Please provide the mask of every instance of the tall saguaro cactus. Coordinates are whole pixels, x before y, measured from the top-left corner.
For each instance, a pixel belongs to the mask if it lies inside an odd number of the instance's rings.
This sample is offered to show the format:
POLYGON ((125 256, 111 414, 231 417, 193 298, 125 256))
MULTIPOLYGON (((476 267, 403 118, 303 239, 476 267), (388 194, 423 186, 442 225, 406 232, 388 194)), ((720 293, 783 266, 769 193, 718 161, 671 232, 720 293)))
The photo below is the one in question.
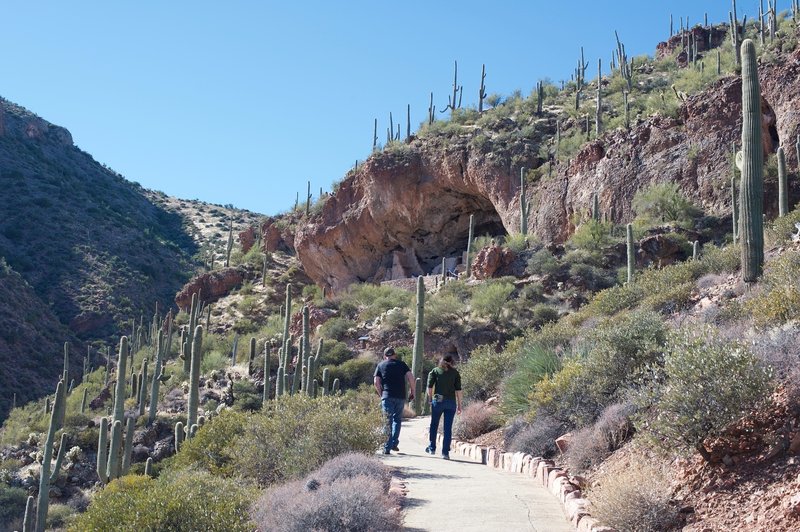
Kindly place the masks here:
POLYGON ((191 363, 187 419, 186 427, 190 430, 193 425, 197 424, 199 400, 199 383, 201 359, 202 339, 203 329, 202 325, 197 325, 192 339, 191 356, 191 363))
POLYGON ((51 468, 56 432, 61 428, 66 409, 66 383, 62 380, 57 384, 55 398, 51 414, 50 422, 43 450, 43 456, 40 474, 39 490, 37 508, 36 531, 41 532, 45 530, 46 517, 48 512, 50 484, 55 481, 58 475, 65 450, 65 435, 62 434, 55 464, 52 469, 51 475, 51 468))
POLYGON ((779 199, 779 216, 782 217, 787 215, 789 210, 788 197, 788 186, 787 179, 785 155, 783 147, 779 147, 777 151, 778 171, 779 199))
MULTIPOLYGON (((415 379, 422 377, 423 367, 424 345, 424 317, 425 289, 423 276, 417 278, 416 318, 414 338, 412 366, 412 373, 415 379)), ((420 407, 422 400, 421 395, 415 395, 414 402, 414 410, 418 415, 420 412, 420 407)))
POLYGON ((745 283, 755 282, 762 273, 764 257, 763 220, 763 154, 761 134, 761 117, 760 90, 758 76, 755 44, 749 39, 745 39, 741 47, 742 73, 742 159, 740 197, 741 255, 742 278, 745 283))
POLYGON ((520 214, 520 234, 527 235, 528 227, 528 218, 530 210, 530 205, 527 200, 526 195, 525 169, 523 166, 520 170, 520 196, 519 200, 520 214))
POLYGON ((626 227, 627 255, 627 282, 630 283, 633 281, 635 269, 635 254, 632 224, 628 223, 626 227))
POLYGON ((469 227, 467 247, 466 252, 466 274, 467 278, 471 277, 471 257, 473 237, 474 223, 474 215, 470 215, 469 227))
POLYGON ((283 358, 280 364, 284 369, 288 368, 288 363, 291 358, 290 354, 291 350, 291 342, 289 334, 291 315, 292 302, 291 291, 291 284, 286 284, 285 305, 285 315, 282 338, 283 344, 282 343, 283 351, 282 350, 283 358))
POLYGON ((150 426, 155 421, 160 384, 163 377, 163 360, 164 354, 168 349, 168 345, 164 343, 163 331, 159 329, 157 336, 156 352, 151 385, 147 425, 150 426))

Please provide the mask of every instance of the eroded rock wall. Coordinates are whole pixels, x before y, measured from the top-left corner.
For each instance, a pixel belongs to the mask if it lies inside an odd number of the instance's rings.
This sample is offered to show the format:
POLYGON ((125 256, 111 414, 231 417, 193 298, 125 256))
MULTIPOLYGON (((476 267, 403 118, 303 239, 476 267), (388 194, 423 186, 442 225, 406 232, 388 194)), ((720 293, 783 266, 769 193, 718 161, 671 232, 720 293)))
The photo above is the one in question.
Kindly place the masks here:
MULTIPOLYGON (((476 235, 519 232, 519 167, 536 167, 538 147, 533 141, 522 139, 511 149, 522 155, 509 160, 481 150, 470 138, 482 133, 478 127, 464 127, 464 133, 442 142, 442 137, 426 137, 375 155, 344 180, 338 190, 327 201, 320 214, 300 228, 294 245, 307 273, 318 284, 336 292, 355 282, 378 282, 390 279, 399 271, 412 275, 432 272, 443 256, 460 256, 466 245, 469 215, 476 214, 476 235), (403 258, 404 266, 398 270, 398 257, 403 258)), ((546 174, 527 188, 532 211, 528 221, 529 231, 545 242, 564 242, 574 231, 573 222, 589 211, 593 192, 598 191, 601 210, 619 224, 632 220, 631 202, 636 192, 656 182, 677 182, 688 196, 711 214, 723 215, 730 211, 731 144, 740 144, 741 87, 739 78, 731 76, 720 80, 705 91, 686 100, 675 119, 656 115, 633 124, 630 130, 616 129, 585 145, 573 159, 559 161, 549 178, 546 174)), ((759 68, 762 86, 765 152, 774 152, 780 142, 787 146, 789 171, 798 174, 794 143, 800 128, 800 58, 797 53, 759 68)), ((774 183, 766 182, 766 208, 769 214, 776 192, 774 183)), ((790 201, 798 200, 795 188, 790 201)))

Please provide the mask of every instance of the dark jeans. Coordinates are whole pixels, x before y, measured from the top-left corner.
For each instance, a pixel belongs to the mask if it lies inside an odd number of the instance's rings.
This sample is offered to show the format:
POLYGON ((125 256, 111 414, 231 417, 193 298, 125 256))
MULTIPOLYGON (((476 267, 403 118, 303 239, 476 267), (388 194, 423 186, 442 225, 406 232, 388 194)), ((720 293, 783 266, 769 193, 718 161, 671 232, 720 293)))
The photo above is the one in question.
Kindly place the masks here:
POLYGON ((386 419, 385 429, 385 433, 387 437, 387 441, 384 445, 384 450, 389 450, 398 445, 403 411, 405 403, 405 400, 401 398, 383 398, 381 402, 382 409, 386 419))
POLYGON ((431 405, 431 420, 429 436, 429 445, 431 449, 435 451, 436 445, 436 438, 440 417, 444 414, 443 441, 442 454, 449 454, 452 436, 452 427, 457 408, 457 404, 455 400, 449 399, 445 399, 441 401, 434 400, 431 405))

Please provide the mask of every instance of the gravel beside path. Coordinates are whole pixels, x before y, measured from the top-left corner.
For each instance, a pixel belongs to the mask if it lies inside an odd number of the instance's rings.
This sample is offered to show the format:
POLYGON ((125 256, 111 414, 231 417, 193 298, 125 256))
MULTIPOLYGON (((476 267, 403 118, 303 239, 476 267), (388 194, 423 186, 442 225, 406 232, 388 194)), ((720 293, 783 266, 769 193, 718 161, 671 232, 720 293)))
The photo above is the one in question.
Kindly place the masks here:
POLYGON ((494 470, 453 453, 450 461, 443 460, 440 455, 432 456, 424 452, 427 442, 428 416, 404 421, 400 437, 400 451, 381 457, 390 466, 399 468, 407 487, 405 506, 405 524, 408 531, 457 532, 515 531, 564 532, 574 530, 564 515, 558 500, 532 479, 519 474, 494 470))

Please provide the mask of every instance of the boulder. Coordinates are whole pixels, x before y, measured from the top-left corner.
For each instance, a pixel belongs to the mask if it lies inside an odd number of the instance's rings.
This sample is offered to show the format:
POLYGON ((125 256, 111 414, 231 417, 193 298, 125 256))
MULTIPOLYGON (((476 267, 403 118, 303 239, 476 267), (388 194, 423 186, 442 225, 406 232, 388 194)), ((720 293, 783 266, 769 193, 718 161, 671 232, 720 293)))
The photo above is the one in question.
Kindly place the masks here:
POLYGON ((501 272, 515 261, 516 256, 514 252, 508 248, 503 247, 493 244, 479 250, 472 264, 472 275, 477 279, 488 279, 493 277, 499 272, 501 272))
POLYGON ((244 280, 244 270, 240 268, 229 267, 201 274, 189 281, 175 296, 175 303, 182 310, 186 311, 190 310, 192 295, 198 292, 202 301, 206 303, 214 302, 222 297, 227 295, 234 289, 240 286, 244 280))

